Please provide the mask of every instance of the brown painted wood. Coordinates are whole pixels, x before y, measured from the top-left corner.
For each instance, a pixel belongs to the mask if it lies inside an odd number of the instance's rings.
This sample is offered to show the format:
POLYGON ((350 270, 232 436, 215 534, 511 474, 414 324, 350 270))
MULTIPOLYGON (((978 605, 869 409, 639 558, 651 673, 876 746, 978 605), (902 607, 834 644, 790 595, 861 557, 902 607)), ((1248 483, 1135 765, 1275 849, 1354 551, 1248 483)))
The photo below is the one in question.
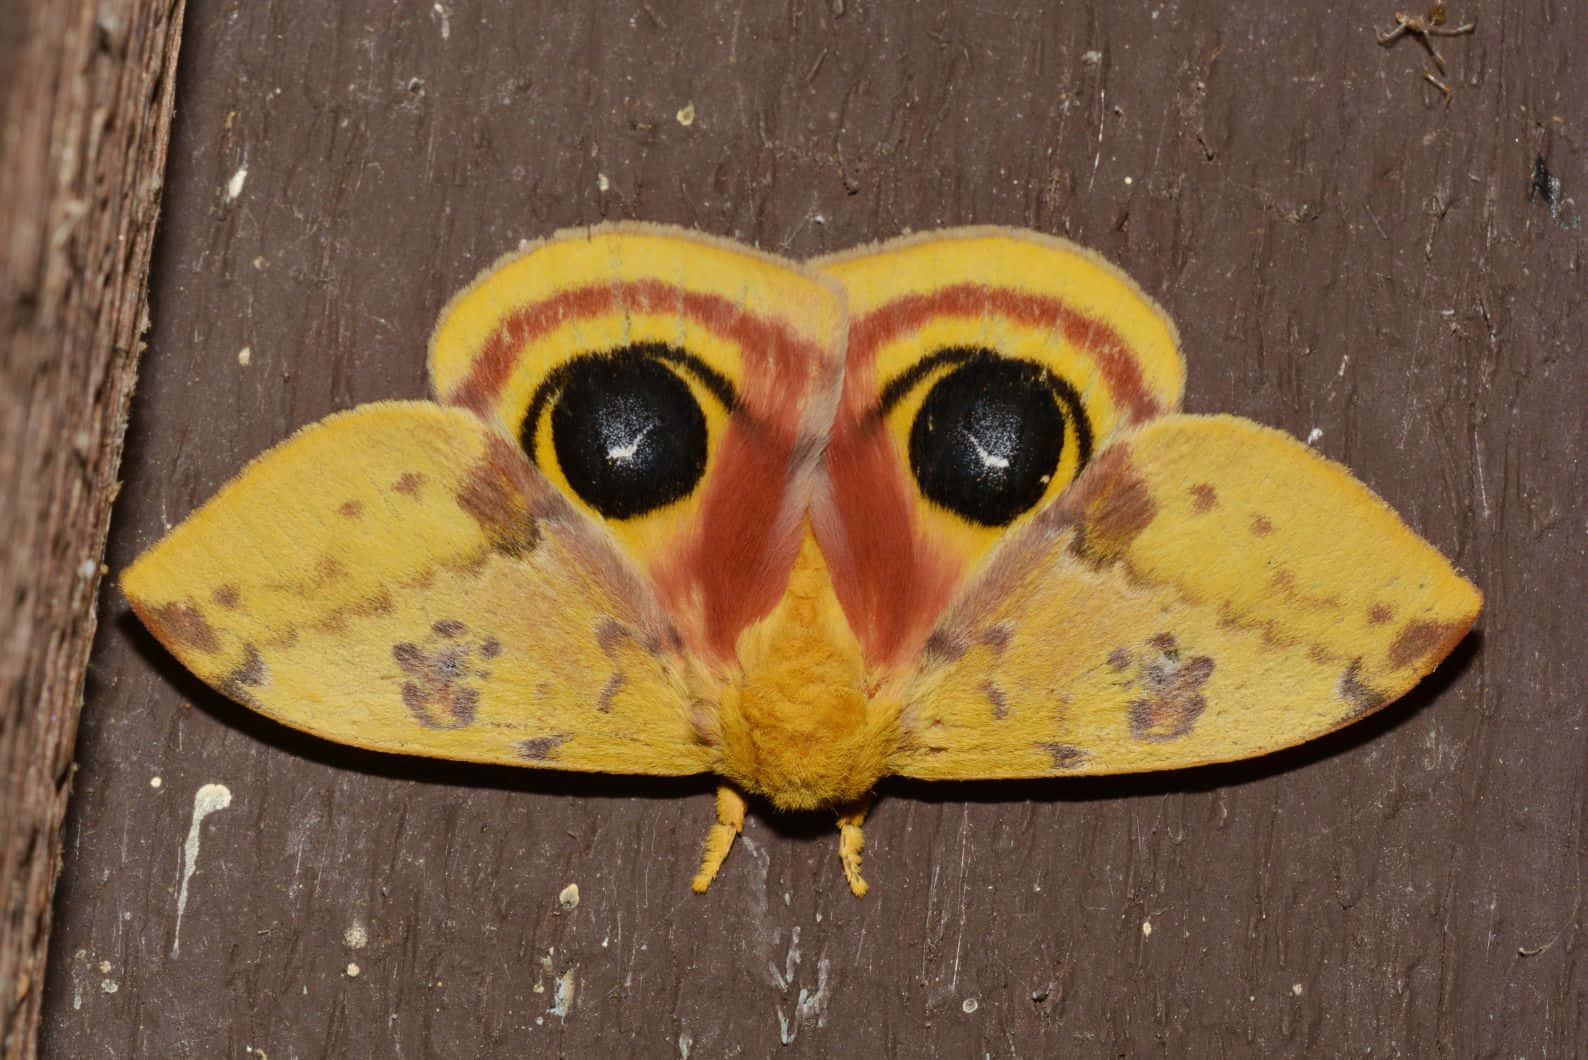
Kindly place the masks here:
POLYGON ((1405 703, 1322 744, 1257 762, 1179 775, 1052 785, 890 786, 869 825, 867 900, 846 893, 827 823, 755 817, 709 896, 687 891, 710 812, 709 785, 575 779, 376 758, 294 736, 205 691, 150 643, 112 589, 93 666, 48 995, 46 1050, 56 1056, 769 1055, 785 1040, 801 1055, 1576 1055, 1588 1050, 1582 896, 1585 873, 1584 452, 1587 312, 1579 199, 1588 170, 1588 108, 1575 67, 1588 16, 1581 4, 1484 5, 1475 35, 1439 41, 1454 92, 1449 104, 1421 77, 1433 61, 1414 41, 1378 47, 1393 4, 1336 14, 1262 2, 947 4, 311 4, 207 5, 190 23, 147 357, 109 559, 117 569, 254 455, 298 426, 363 400, 424 394, 423 342, 447 296, 517 240, 608 217, 671 220, 799 256, 945 223, 1014 223, 1072 236, 1121 263, 1179 319, 1190 363, 1189 409, 1234 411, 1288 429, 1350 465, 1489 592, 1481 632, 1405 703), (197 790, 218 782, 232 802, 206 819, 179 919, 184 857, 197 790), (1537 157, 1561 183, 1530 196, 1537 157))
POLYGON ((102 3, 0 0, 0 347, 0 918, 0 1057, 31 1057, 37 1044, 53 890, 59 866, 84 676, 96 624, 96 597, 141 333, 146 324, 145 291, 168 136, 182 0, 130 0, 102 3))

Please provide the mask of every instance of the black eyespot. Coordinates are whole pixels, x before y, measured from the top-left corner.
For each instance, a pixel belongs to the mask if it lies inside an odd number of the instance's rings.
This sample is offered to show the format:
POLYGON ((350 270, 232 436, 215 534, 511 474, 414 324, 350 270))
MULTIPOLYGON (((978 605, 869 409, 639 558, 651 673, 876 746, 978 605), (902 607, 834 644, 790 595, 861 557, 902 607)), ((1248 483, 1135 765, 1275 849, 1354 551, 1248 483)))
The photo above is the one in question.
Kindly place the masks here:
POLYGON ((691 364, 695 359, 683 351, 659 344, 638 344, 609 352, 584 356, 564 364, 538 390, 522 429, 526 452, 535 453, 534 438, 543 404, 553 400, 550 416, 551 442, 564 478, 580 498, 605 518, 622 519, 645 514, 689 495, 702 478, 707 460, 707 426, 705 416, 689 385, 663 361, 691 364))
POLYGON ((915 417, 909 436, 909 463, 925 498, 975 523, 986 526, 1005 526, 1040 501, 1059 465, 1065 439, 1067 414, 1074 423, 1081 464, 1090 457, 1090 431, 1075 390, 1040 364, 1000 357, 991 350, 958 348, 939 351, 922 361, 911 372, 918 380, 945 362, 959 364, 932 385, 915 417))

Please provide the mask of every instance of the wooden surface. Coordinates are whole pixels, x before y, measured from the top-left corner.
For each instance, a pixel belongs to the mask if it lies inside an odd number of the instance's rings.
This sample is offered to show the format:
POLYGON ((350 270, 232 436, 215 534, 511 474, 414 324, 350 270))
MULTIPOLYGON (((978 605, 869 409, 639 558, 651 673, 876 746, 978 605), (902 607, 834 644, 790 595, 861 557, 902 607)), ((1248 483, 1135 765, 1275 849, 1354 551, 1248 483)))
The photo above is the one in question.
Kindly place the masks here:
POLYGON ((604 217, 664 219, 802 256, 904 231, 965 222, 1026 224, 1092 245, 1128 270, 1178 318, 1189 362, 1188 409, 1234 411, 1289 430, 1350 465, 1488 592, 1481 631, 1407 701, 1321 744, 1253 763, 1160 777, 1033 785, 889 786, 868 827, 868 899, 846 892, 829 822, 757 816, 707 897, 687 891, 711 808, 709 784, 567 778, 377 758, 291 735, 206 691, 161 653, 110 588, 90 678, 47 999, 46 1052, 56 1056, 766 1056, 790 1042, 789 1055, 1570 1056, 1588 1052, 1588 972, 1582 928, 1588 728, 1584 724, 1586 294, 1579 198, 1588 175, 1588 108, 1580 74, 1588 8, 1564 0, 1451 9, 1481 19, 1473 36, 1442 40, 1453 99, 1422 80, 1434 61, 1414 40, 1378 47, 1394 6, 1365 3, 1342 15, 1265 2, 769 5, 316 3, 202 4, 189 20, 153 298, 153 323, 108 562, 117 569, 265 447, 301 425, 363 400, 424 395, 423 342, 447 296, 515 242, 604 217), (231 804, 194 824, 195 794, 215 783, 231 804))
POLYGON ((130 0, 100 3, 0 0, 0 503, 0 1057, 30 1056, 37 1040, 53 889, 59 866, 84 674, 96 621, 95 600, 145 310, 145 289, 167 143, 182 6, 180 0, 130 0))

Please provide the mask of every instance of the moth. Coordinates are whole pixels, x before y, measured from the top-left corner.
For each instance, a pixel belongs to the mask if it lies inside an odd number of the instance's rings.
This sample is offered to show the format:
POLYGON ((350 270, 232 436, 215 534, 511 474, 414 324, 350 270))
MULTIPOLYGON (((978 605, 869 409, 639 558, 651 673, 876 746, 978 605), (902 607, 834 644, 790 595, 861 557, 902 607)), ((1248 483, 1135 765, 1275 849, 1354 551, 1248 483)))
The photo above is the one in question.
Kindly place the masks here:
POLYGON ((428 347, 435 402, 376 402, 328 417, 265 452, 127 569, 120 583, 138 616, 175 657, 216 690, 278 721, 327 739, 381 751, 566 770, 721 778, 695 891, 710 885, 743 826, 748 795, 783 809, 835 812, 841 865, 854 895, 863 895, 861 823, 879 778, 1030 778, 1172 769, 1256 756, 1328 733, 1401 697, 1451 651, 1477 618, 1480 592, 1350 473, 1283 433, 1234 416, 1179 414, 1185 368, 1173 322, 1124 274, 1087 249, 1032 231, 969 227, 901 239, 799 264, 677 228, 624 223, 562 233, 501 259, 445 307, 428 347))

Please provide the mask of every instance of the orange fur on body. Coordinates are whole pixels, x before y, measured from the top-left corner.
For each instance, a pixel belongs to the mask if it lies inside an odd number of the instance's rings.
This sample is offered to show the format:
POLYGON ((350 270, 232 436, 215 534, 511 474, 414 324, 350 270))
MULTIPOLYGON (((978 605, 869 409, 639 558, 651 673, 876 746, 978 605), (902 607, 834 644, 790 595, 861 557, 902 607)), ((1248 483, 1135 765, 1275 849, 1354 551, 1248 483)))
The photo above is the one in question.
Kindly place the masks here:
POLYGON ((742 679, 724 691, 721 704, 722 758, 718 771, 729 780, 785 809, 812 809, 843 805, 861 799, 884 774, 898 739, 898 704, 885 697, 873 697, 868 687, 860 645, 843 616, 826 563, 813 537, 807 532, 781 602, 769 615, 745 629, 737 645, 742 679))

